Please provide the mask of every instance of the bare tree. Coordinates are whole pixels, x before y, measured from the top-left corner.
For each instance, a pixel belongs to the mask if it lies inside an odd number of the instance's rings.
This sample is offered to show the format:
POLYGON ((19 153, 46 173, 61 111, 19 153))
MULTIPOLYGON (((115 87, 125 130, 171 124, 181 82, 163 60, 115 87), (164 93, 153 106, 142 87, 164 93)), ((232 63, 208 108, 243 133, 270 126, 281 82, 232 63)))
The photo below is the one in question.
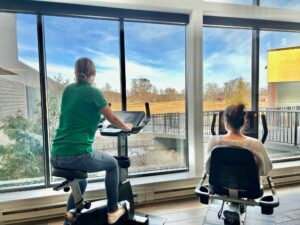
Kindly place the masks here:
POLYGON ((107 92, 112 91, 112 88, 110 84, 108 83, 107 83, 100 89, 104 92, 107 92))
POLYGON ((165 95, 166 101, 172 101, 177 100, 177 92, 175 88, 171 88, 169 87, 165 89, 165 95))
POLYGON ((152 91, 152 100, 153 102, 157 102, 158 98, 158 90, 153 84, 152 91))
POLYGON ((251 98, 250 93, 251 95, 250 83, 245 81, 242 77, 238 78, 237 78, 225 83, 224 89, 224 93, 225 97, 226 105, 242 103, 249 107, 250 104, 250 100, 251 98))
POLYGON ((70 83, 70 81, 67 77, 66 80, 62 75, 61 73, 58 73, 58 75, 55 75, 53 76, 53 80, 57 82, 65 87, 66 86, 70 83))
POLYGON ((206 101, 213 102, 218 101, 222 101, 223 99, 223 91, 221 87, 216 83, 212 82, 208 82, 210 83, 206 83, 204 87, 204 100, 206 101))
POLYGON ((113 102, 120 102, 120 94, 116 89, 115 91, 113 90, 111 85, 109 83, 105 83, 105 84, 101 89, 101 90, 103 93, 103 94, 108 101, 112 103, 113 102))
POLYGON ((130 93, 133 99, 134 100, 143 101, 147 101, 151 95, 151 93, 153 86, 150 81, 146 78, 140 78, 136 79, 132 79, 131 88, 131 89, 130 93))
POLYGON ((113 98, 112 88, 110 84, 109 83, 105 83, 105 84, 101 89, 102 92, 106 99, 109 99, 107 100, 111 102, 113 101, 112 97, 113 98))

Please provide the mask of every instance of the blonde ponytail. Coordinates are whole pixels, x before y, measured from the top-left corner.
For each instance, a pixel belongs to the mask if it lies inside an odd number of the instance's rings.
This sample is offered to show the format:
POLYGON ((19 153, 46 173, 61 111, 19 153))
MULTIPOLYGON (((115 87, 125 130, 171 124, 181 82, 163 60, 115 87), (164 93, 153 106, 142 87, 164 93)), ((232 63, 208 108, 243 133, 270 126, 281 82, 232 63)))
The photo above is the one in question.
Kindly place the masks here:
POLYGON ((78 59, 75 64, 75 73, 76 81, 79 82, 86 82, 89 80, 90 76, 94 76, 96 73, 95 65, 94 64, 92 60, 88 58, 84 57, 78 59))

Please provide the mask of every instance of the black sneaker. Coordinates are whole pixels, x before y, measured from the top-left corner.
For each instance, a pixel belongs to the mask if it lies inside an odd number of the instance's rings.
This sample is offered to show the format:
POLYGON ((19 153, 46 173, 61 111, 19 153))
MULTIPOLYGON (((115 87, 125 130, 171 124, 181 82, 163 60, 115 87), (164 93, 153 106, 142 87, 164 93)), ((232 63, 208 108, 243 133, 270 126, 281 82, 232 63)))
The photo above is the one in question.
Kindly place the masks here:
POLYGON ((229 224, 232 225, 240 225, 240 217, 238 213, 237 212, 233 212, 228 210, 225 210, 223 214, 224 214, 225 219, 224 221, 226 225, 228 224, 229 225, 229 224))

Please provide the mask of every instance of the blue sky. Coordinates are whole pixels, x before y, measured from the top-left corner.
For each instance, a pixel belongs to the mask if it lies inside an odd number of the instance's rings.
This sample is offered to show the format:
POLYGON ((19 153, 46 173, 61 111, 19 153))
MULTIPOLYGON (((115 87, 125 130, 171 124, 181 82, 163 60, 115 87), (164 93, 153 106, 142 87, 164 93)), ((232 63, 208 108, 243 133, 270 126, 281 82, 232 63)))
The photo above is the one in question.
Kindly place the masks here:
MULTIPOLYGON (((95 63, 97 68, 96 85, 100 88, 109 83, 114 90, 120 91, 119 68, 119 45, 118 22, 111 20, 103 20, 60 17, 54 17, 46 16, 44 21, 45 27, 45 44, 48 76, 52 76, 60 74, 64 77, 72 81, 74 80, 74 63, 76 59, 83 56, 91 58, 95 63)), ((168 87, 175 88, 180 92, 185 86, 185 27, 180 25, 173 25, 151 24, 132 22, 125 22, 125 40, 127 87, 130 88, 131 80, 140 77, 147 78, 160 90, 168 87)), ((38 68, 37 55, 37 48, 36 37, 31 35, 35 33, 35 17, 28 15, 18 15, 18 37, 19 59, 35 68, 38 68)))
POLYGON ((267 82, 267 69, 266 71, 265 67, 267 64, 267 52, 269 49, 284 48, 291 47, 300 46, 300 31, 299 33, 293 32, 289 32, 269 31, 261 31, 260 36, 260 87, 262 87, 266 86, 267 82))
MULTIPOLYGON (((63 17, 47 17, 45 19, 45 32, 46 54, 48 77, 60 74, 67 79, 74 81, 74 63, 77 58, 84 56, 92 58, 96 64, 97 70, 96 83, 99 88, 108 83, 112 86, 113 90, 120 91, 119 68, 119 51, 118 22, 111 20, 84 19, 63 17)), ((179 91, 185 88, 185 27, 178 25, 169 25, 129 22, 125 22, 126 71, 127 77, 127 87, 130 88, 131 79, 142 77, 148 78, 159 90, 169 87, 175 88, 179 91)), ((217 82, 221 87, 225 82, 238 77, 243 77, 246 81, 251 82, 251 50, 252 34, 251 30, 242 29, 210 28, 205 27, 203 32, 204 50, 204 83, 211 82, 217 82)), ((38 70, 38 60, 35 16, 29 15, 17 15, 17 28, 19 59, 38 70)), ((267 50, 270 49, 294 46, 300 46, 300 33, 269 31, 261 31, 260 48, 260 87, 267 87, 267 80, 265 67, 267 63, 267 50)))
POLYGON ((217 83, 221 86, 226 82, 232 79, 239 77, 243 77, 246 81, 250 82, 251 78, 251 55, 252 31, 250 30, 233 29, 217 28, 213 28, 205 27, 203 33, 203 38, 204 44, 203 48, 204 50, 203 54, 204 58, 204 83, 213 82, 217 83))
MULTIPOLYGON (((252 32, 251 30, 226 28, 213 28, 205 27, 203 41, 204 39, 204 83, 215 82, 221 86, 229 80, 239 77, 243 77, 246 81, 251 82, 251 54, 252 32)), ((260 60, 260 87, 267 87, 267 72, 265 68, 267 64, 267 53, 270 49, 291 47, 296 46, 300 46, 300 33, 292 32, 266 31, 260 31, 260 55, 259 53, 260 60)))
MULTIPOLYGON (((292 9, 300 9, 300 1, 298 0, 260 0, 260 6, 269 7, 279 8, 292 9)), ((216 2, 229 3, 240 4, 251 5, 253 4, 253 0, 206 0, 204 1, 216 2)))

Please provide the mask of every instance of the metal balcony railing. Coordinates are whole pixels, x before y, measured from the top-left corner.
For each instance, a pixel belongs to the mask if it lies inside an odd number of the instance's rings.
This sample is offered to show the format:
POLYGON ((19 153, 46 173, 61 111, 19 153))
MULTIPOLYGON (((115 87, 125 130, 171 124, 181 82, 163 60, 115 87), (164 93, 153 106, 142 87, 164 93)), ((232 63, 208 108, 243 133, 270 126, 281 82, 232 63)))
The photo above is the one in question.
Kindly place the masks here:
MULTIPOLYGON (((268 141, 290 144, 297 146, 299 145, 300 136, 299 123, 300 110, 290 109, 289 108, 285 109, 284 108, 278 109, 269 109, 261 109, 260 112, 265 114, 267 120, 269 132, 267 140, 268 141)), ((149 123, 144 130, 145 132, 170 134, 185 135, 186 133, 186 113, 167 113, 165 114, 155 114, 151 115, 151 119, 149 123)), ((203 118, 203 131, 204 135, 211 135, 211 124, 212 118, 214 113, 218 113, 220 111, 205 111, 203 118)), ((259 135, 262 135, 262 127, 260 123, 259 130, 259 135)), ((218 119, 216 125, 216 130, 218 130, 218 119)))

